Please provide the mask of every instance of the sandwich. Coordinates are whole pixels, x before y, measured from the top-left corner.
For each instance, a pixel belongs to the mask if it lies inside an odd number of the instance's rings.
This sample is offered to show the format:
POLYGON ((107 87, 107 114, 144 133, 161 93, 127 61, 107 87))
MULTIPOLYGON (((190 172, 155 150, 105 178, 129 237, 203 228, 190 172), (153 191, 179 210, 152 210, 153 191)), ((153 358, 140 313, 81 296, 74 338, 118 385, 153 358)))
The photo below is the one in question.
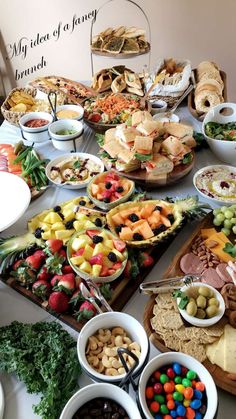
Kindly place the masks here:
POLYGON ((145 136, 139 136, 141 135, 137 136, 136 137, 134 141, 134 148, 136 152, 140 153, 144 152, 144 154, 147 153, 152 153, 153 147, 153 137, 145 136))
POLYGON ((191 126, 174 122, 165 122, 164 125, 165 131, 172 136, 179 137, 177 138, 182 138, 186 136, 193 136, 193 129, 191 126))
POLYGON ((172 161, 168 158, 158 153, 158 154, 153 155, 153 156, 152 160, 144 163, 147 172, 153 175, 161 175, 169 173, 173 171, 174 165, 172 161))
POLYGON ((133 127, 125 128, 121 124, 120 126, 118 125, 116 129, 116 137, 120 139, 123 143, 129 144, 129 145, 134 143, 135 139, 140 133, 134 128, 133 127))
POLYGON ((152 115, 147 111, 143 111, 139 110, 132 114, 131 125, 134 127, 136 127, 141 123, 147 120, 153 121, 152 115))
POLYGON ((161 151, 172 161, 175 166, 183 163, 186 164, 192 161, 193 156, 191 150, 188 146, 184 144, 177 138, 173 136, 169 136, 168 138, 164 140, 161 146, 161 151))
POLYGON ((158 121, 150 120, 144 120, 144 121, 139 124, 138 123, 137 129, 140 133, 146 136, 148 136, 152 134, 156 134, 159 130, 160 125, 158 121))

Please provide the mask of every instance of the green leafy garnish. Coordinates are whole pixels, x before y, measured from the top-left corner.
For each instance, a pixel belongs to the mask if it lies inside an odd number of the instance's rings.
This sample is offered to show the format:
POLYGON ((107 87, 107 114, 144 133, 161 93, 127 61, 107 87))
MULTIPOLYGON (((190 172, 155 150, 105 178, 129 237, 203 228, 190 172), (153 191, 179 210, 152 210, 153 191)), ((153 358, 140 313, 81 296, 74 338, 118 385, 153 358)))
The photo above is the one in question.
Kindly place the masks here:
POLYGON ((191 162, 193 158, 193 156, 191 152, 189 154, 188 152, 185 156, 184 154, 183 163, 183 164, 187 164, 191 163, 191 162))
POLYGON ((234 244, 227 242, 229 243, 226 243, 223 249, 223 251, 227 253, 233 257, 234 258, 236 258, 236 245, 232 245, 234 244))
POLYGON ((100 157, 108 159, 110 162, 116 162, 116 159, 110 157, 110 155, 104 150, 99 153, 100 157))
POLYGON ((42 419, 58 419, 63 408, 67 402, 78 389, 78 377, 81 371, 77 356, 76 341, 56 322, 40 322, 33 324, 25 324, 15 321, 9 325, 0 328, 0 370, 9 373, 15 373, 21 381, 25 383, 28 393, 40 393, 42 396, 39 404, 33 407, 33 411, 42 419))
POLYGON ((152 158, 152 154, 145 154, 135 153, 135 158, 141 161, 148 161, 152 158))
POLYGON ((104 145, 105 135, 103 134, 98 134, 98 133, 95 135, 96 139, 96 140, 99 146, 102 147, 104 145))
POLYGON ((178 307, 183 310, 187 305, 189 301, 189 297, 183 292, 181 290, 177 290, 172 293, 172 295, 175 299, 180 298, 180 300, 178 306, 178 307))
POLYGON ((73 169, 79 169, 81 167, 81 163, 78 159, 77 161, 75 161, 73 165, 73 169))

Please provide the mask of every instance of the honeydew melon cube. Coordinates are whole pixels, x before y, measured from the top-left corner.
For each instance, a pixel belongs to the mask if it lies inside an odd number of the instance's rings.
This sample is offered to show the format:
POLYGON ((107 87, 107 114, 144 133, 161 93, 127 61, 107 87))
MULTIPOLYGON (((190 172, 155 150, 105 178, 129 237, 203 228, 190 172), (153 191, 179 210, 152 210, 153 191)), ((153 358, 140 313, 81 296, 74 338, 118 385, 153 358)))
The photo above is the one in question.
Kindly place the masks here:
POLYGON ((65 209, 67 210, 63 210, 62 212, 64 216, 64 222, 70 221, 75 218, 75 216, 74 212, 69 209, 65 209))
POLYGON ((70 257, 70 262, 77 266, 80 266, 84 261, 85 263, 85 260, 83 256, 75 256, 71 258, 70 257))
POLYGON ((113 249, 113 253, 115 253, 119 261, 123 261, 125 258, 125 257, 122 253, 115 249, 113 249))
POLYGON ((51 227, 51 229, 55 231, 56 230, 62 230, 64 229, 65 231, 65 227, 63 223, 61 222, 58 222, 54 223, 51 227))
POLYGON ((80 266, 80 268, 83 272, 90 273, 92 272, 92 267, 88 261, 83 262, 80 266))
POLYGON ((94 277, 98 277, 99 276, 102 269, 102 267, 103 266, 99 265, 96 264, 92 266, 92 274, 94 277))
POLYGON ((103 243, 99 243, 95 245, 93 252, 93 256, 98 255, 96 254, 101 253, 105 256, 106 256, 110 253, 111 249, 105 246, 104 245, 103 243))
POLYGON ((59 214, 53 211, 52 211, 48 213, 43 220, 46 223, 53 224, 57 222, 61 222, 62 220, 62 219, 59 214))
POLYGON ((55 231, 55 234, 56 238, 62 240, 67 239, 74 233, 74 229, 69 229, 71 230, 59 230, 55 231))
POLYGON ((83 254, 83 256, 86 260, 90 259, 93 255, 93 248, 88 244, 86 244, 83 254))
POLYGON ((78 212, 76 212, 75 216, 76 220, 81 221, 86 221, 88 219, 86 215, 82 213, 78 212))
POLYGON ((72 243, 72 246, 71 246, 74 251, 77 251, 82 248, 86 248, 85 247, 87 243, 88 242, 83 239, 77 238, 75 238, 72 243))

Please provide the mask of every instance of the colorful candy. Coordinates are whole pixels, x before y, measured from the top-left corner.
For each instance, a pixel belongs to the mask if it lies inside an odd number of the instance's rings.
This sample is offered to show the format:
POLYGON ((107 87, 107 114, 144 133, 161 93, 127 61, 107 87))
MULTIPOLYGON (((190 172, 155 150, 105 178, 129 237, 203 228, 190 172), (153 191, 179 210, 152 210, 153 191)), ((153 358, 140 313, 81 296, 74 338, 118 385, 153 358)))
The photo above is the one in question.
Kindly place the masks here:
POLYGON ((205 385, 199 379, 195 371, 188 369, 177 362, 155 371, 149 379, 146 388, 146 399, 151 413, 154 419, 203 419, 204 416, 207 409, 207 402, 205 389, 205 385))

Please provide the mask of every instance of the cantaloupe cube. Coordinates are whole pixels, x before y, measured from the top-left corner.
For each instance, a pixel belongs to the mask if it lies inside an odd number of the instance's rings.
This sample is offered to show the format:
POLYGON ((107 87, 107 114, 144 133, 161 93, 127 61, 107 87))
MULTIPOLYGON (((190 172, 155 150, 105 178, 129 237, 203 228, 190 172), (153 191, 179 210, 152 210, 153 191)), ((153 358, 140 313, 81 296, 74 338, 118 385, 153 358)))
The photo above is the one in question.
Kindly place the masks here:
POLYGON ((98 192, 99 192, 99 186, 97 184, 93 183, 91 186, 91 191, 92 195, 96 197, 98 192))
POLYGON ((132 228, 133 222, 127 218, 124 222, 125 225, 132 228))
POLYGON ((121 232, 119 234, 120 238, 125 241, 127 240, 129 240, 127 241, 132 240, 133 236, 133 233, 130 227, 122 227, 121 232))
POLYGON ((132 228, 133 230, 138 228, 138 227, 142 226, 142 224, 146 222, 144 221, 146 220, 142 219, 137 221, 133 223, 132 224, 132 228))
POLYGON ((171 225, 171 224, 170 220, 166 217, 162 215, 160 215, 160 222, 166 226, 166 227, 170 227, 171 225))
POLYGON ((143 224, 141 228, 141 231, 140 231, 142 235, 145 238, 143 239, 148 239, 154 236, 154 234, 152 230, 147 221, 144 223, 143 224))
POLYGON ((134 206, 134 207, 126 209, 123 210, 119 212, 119 215, 124 219, 128 218, 129 215, 133 213, 135 213, 139 211, 139 207, 138 206, 134 206))
POLYGON ((70 258, 71 263, 72 263, 77 266, 80 266, 84 261, 85 263, 85 260, 83 256, 75 256, 70 258))
POLYGON ((153 212, 151 216, 149 216, 147 220, 150 225, 153 226, 157 226, 160 222, 160 213, 155 211, 156 212, 153 212))
POLYGON ((172 213, 172 209, 169 205, 164 203, 165 204, 161 203, 160 205, 162 208, 161 214, 165 216, 167 216, 167 215, 172 213))
POLYGON ((112 219, 115 224, 116 225, 123 224, 124 222, 123 218, 121 217, 120 213, 117 213, 113 215, 112 218, 112 219))
POLYGON ((154 204, 147 204, 141 209, 140 214, 142 218, 146 219, 153 213, 155 206, 154 204))

